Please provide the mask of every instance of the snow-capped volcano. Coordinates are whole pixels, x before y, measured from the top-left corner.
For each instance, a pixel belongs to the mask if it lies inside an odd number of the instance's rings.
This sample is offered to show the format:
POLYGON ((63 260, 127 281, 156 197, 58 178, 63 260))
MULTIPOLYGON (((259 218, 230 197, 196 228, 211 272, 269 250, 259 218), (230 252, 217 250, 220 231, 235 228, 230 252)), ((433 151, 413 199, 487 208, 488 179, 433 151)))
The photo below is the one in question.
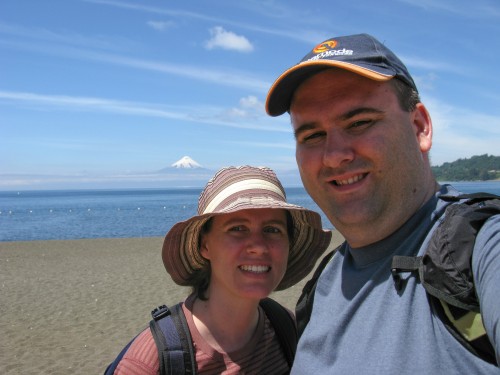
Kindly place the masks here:
POLYGON ((198 163, 188 156, 184 156, 179 160, 171 165, 171 167, 176 168, 192 169, 193 168, 202 168, 202 166, 198 163))

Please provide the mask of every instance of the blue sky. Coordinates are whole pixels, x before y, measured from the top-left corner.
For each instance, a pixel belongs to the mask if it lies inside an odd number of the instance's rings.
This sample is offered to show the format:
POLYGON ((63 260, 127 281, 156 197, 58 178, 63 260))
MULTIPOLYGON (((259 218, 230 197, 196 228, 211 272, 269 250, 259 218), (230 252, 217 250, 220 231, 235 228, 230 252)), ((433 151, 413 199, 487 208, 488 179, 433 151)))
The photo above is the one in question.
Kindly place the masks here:
POLYGON ((188 155, 208 169, 217 169, 226 165, 267 165, 278 171, 296 170, 294 154, 295 146, 288 115, 272 118, 265 115, 264 104, 267 90, 280 73, 297 62, 319 42, 334 36, 367 32, 384 42, 406 63, 432 116, 434 125, 433 165, 485 153, 499 155, 500 127, 500 75, 497 70, 500 53, 500 3, 496 0, 465 0, 255 1, 216 0, 212 1, 117 0, 2 0, 0 4, 0 190, 78 187, 104 187, 113 180, 123 187, 135 186, 156 187, 166 184, 155 172, 188 155))

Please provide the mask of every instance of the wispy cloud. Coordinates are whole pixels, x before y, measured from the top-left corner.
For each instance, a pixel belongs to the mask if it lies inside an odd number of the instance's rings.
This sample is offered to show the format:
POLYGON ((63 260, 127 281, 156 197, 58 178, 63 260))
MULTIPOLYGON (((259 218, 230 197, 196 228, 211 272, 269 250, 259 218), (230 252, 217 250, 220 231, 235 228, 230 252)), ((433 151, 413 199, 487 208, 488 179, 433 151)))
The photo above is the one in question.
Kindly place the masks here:
POLYGON ((205 14, 192 12, 181 10, 176 10, 164 8, 149 6, 138 3, 123 2, 119 1, 109 0, 81 0, 85 2, 99 4, 140 11, 156 14, 165 15, 175 17, 183 17, 216 22, 219 23, 224 20, 223 19, 206 15, 205 14))
POLYGON ((231 144, 235 144, 254 147, 259 148, 269 148, 274 149, 278 148, 285 149, 294 150, 295 148, 295 143, 292 138, 289 143, 276 143, 254 142, 231 142, 231 144))
MULTIPOLYGON (((190 18, 209 22, 217 24, 231 25, 239 28, 270 35, 279 36, 309 44, 316 43, 320 40, 327 39, 328 35, 322 32, 316 30, 306 29, 302 30, 281 28, 269 28, 248 23, 234 21, 234 20, 210 16, 205 14, 171 9, 147 6, 142 4, 136 4, 127 2, 123 2, 111 0, 81 0, 86 2, 129 9, 151 13, 159 15, 165 15, 180 18, 190 18)), ((270 18, 275 19, 275 14, 279 14, 279 12, 265 12, 262 14, 270 18)), ((258 6, 262 9, 262 3, 258 6)))
POLYGON ((80 51, 80 56, 88 59, 141 69, 166 73, 215 84, 242 88, 264 92, 269 88, 270 83, 259 79, 246 72, 238 71, 230 71, 227 69, 208 69, 201 66, 194 66, 182 65, 132 58, 117 55, 101 53, 94 53, 90 51, 80 51))
POLYGON ((200 81, 208 82, 214 84, 247 89, 253 91, 257 91, 264 94, 270 86, 270 82, 262 80, 254 75, 244 71, 232 70, 226 68, 222 69, 209 69, 203 66, 192 66, 147 60, 124 56, 116 54, 68 46, 53 45, 43 45, 33 42, 9 42, 0 40, 0 45, 12 48, 28 50, 50 55, 82 60, 95 61, 138 69, 152 71, 184 77, 200 81))
POLYGON ((10 37, 10 41, 3 37, 2 44, 9 46, 13 46, 17 45, 21 47, 29 44, 18 40, 30 40, 33 44, 40 45, 40 41, 47 42, 53 44, 57 44, 57 48, 63 48, 64 46, 81 47, 102 50, 121 50, 128 49, 132 43, 130 40, 122 37, 96 35, 90 36, 64 30, 58 31, 37 27, 23 27, 3 22, 0 21, 0 34, 10 37))
POLYGON ((409 56, 404 56, 404 55, 400 57, 402 61, 404 61, 406 66, 409 68, 414 68, 423 69, 429 71, 439 71, 451 73, 460 74, 460 75, 464 73, 464 67, 456 64, 441 61, 437 60, 435 56, 431 55, 429 59, 424 59, 419 57, 409 56))
POLYGON ((9 142, 29 147, 32 146, 37 148, 46 149, 66 151, 86 151, 97 150, 103 147, 107 147, 109 143, 104 139, 93 138, 91 139, 76 138, 62 137, 59 136, 55 137, 39 137, 33 138, 9 137, 9 142))
POLYGON ((245 37, 226 30, 222 26, 217 26, 210 29, 211 39, 205 42, 205 47, 210 50, 217 48, 228 50, 232 50, 240 52, 252 52, 254 48, 250 41, 245 37))
POLYGON ((263 116, 261 121, 243 121, 240 117, 236 122, 235 119, 228 116, 221 116, 223 109, 205 108, 199 108, 198 106, 191 108, 182 108, 176 107, 176 110, 170 109, 158 104, 130 102, 91 97, 79 97, 59 95, 45 95, 33 93, 4 91, 0 91, 0 101, 11 102, 15 102, 23 105, 27 108, 46 111, 50 109, 49 106, 54 110, 104 112, 149 117, 154 117, 172 119, 200 124, 223 126, 235 128, 274 132, 290 132, 289 127, 274 125, 270 127, 267 123, 270 119, 263 116))
POLYGON ((454 0, 397 0, 401 2, 430 11, 439 12, 446 12, 451 14, 455 14, 469 18, 496 18, 500 17, 500 9, 496 0, 477 0, 473 2, 461 2, 454 0))

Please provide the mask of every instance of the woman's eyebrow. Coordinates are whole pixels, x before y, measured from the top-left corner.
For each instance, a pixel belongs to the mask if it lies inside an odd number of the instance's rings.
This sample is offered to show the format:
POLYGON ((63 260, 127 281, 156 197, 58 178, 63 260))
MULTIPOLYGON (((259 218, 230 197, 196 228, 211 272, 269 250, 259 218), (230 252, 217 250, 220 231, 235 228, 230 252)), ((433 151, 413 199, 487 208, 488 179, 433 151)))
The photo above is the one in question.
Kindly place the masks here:
POLYGON ((245 224, 251 222, 251 220, 249 219, 244 218, 240 217, 234 217, 226 220, 221 220, 222 224, 226 225, 241 224, 245 224))

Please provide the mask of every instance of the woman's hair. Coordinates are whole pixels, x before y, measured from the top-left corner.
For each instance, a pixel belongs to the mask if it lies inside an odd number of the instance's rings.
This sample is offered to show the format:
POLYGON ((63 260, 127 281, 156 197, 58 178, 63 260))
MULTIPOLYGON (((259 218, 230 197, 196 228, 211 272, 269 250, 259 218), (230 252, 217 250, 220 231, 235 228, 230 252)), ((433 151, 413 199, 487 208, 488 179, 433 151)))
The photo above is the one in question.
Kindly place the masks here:
MULTIPOLYGON (((206 292, 209 286, 211 277, 211 268, 210 263, 211 262, 207 261, 202 268, 192 273, 189 282, 192 287, 192 292, 195 296, 201 300, 208 300, 208 297, 206 296, 206 292)), ((293 240, 294 236, 294 225, 292 216, 288 210, 286 210, 287 229, 287 233, 290 244, 293 240)), ((202 236, 208 234, 212 228, 213 216, 204 223, 200 231, 200 236, 198 240, 198 250, 201 246, 201 240, 202 236)))
POLYGON ((396 78, 389 81, 392 85, 394 89, 399 102, 400 107, 405 111, 410 112, 414 110, 416 106, 420 101, 420 99, 418 91, 399 79, 396 78))

